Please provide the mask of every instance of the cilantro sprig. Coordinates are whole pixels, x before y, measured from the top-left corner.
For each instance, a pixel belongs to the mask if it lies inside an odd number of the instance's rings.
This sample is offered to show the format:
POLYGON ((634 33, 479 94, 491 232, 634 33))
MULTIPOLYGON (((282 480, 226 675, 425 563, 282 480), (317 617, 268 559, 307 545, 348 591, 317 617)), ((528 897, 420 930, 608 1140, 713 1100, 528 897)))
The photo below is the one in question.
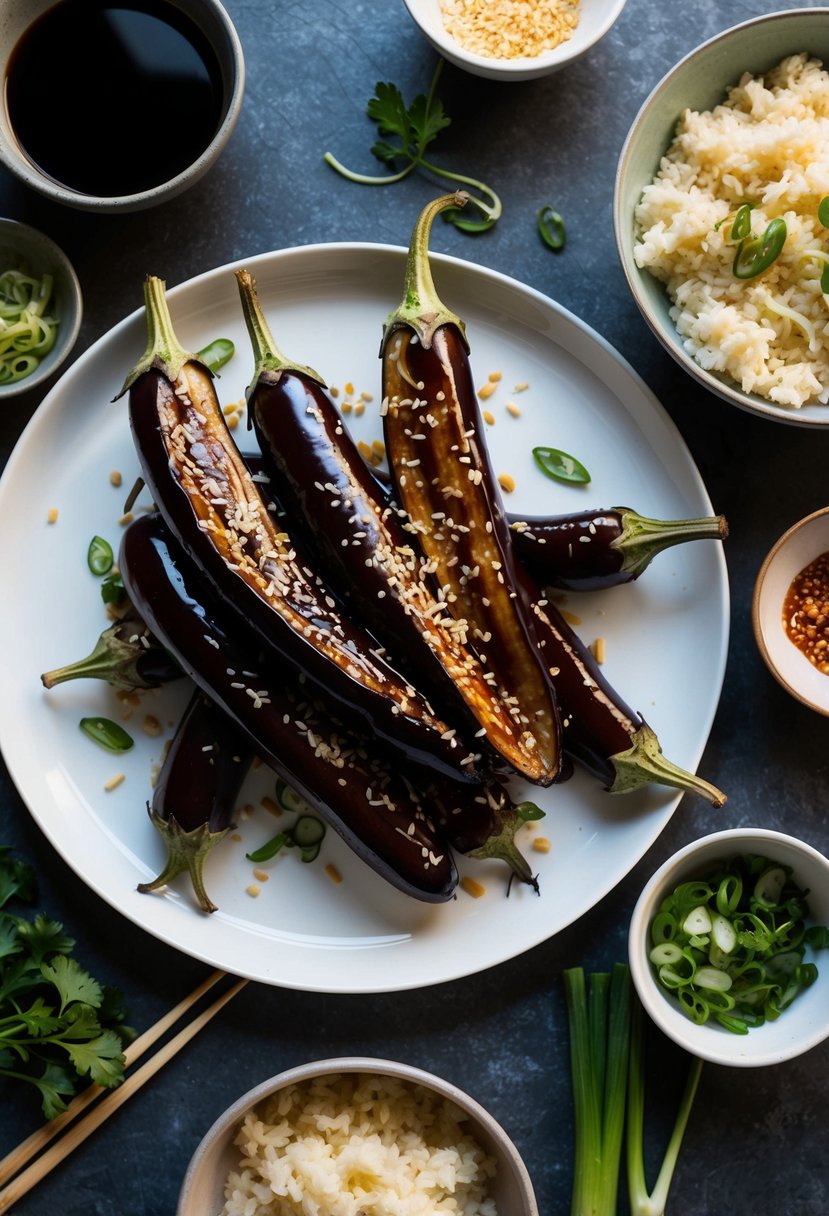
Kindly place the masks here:
POLYGON ((119 991, 100 985, 71 955, 76 942, 64 933, 62 925, 39 912, 31 920, 7 910, 12 899, 32 904, 36 897, 35 873, 27 863, 14 859, 8 846, 0 846, 0 1075, 33 1084, 39 1092, 44 1115, 51 1119, 63 1111, 82 1078, 111 1089, 123 1081, 124 1047, 134 1035, 124 1024, 125 1013, 119 991))
POLYGON ((484 197, 470 194, 470 202, 474 203, 483 215, 482 219, 471 219, 458 208, 448 208, 443 213, 443 218, 464 232, 479 233, 493 227, 503 211, 499 197, 491 187, 472 177, 444 169, 425 159, 425 151, 451 122, 436 92, 444 60, 439 58, 427 96, 420 93, 408 107, 400 90, 395 84, 378 82, 366 108, 369 118, 376 123, 380 137, 371 147, 371 153, 393 171, 386 175, 367 175, 350 170, 328 151, 323 160, 348 180, 365 185, 390 185, 401 181, 418 168, 444 179, 470 187, 484 197))

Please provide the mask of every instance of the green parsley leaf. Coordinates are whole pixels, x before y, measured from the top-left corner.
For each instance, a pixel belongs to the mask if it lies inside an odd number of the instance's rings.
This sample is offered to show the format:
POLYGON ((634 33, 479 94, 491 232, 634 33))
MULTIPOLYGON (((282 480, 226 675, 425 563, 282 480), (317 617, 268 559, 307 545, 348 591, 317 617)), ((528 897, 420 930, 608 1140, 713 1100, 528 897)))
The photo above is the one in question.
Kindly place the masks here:
MULTIPOLYGON (((107 1087, 118 1085, 123 1077, 123 1045, 134 1037, 134 1032, 124 1025, 125 1013, 121 995, 114 989, 100 985, 71 954, 76 942, 64 933, 63 926, 40 911, 32 920, 0 910, 0 1077, 14 1081, 28 1082, 38 1090, 44 1115, 51 1119, 66 1109, 66 1099, 74 1094, 82 1077, 107 1087)), ((13 859, 8 848, 0 847, 0 897, 5 903, 13 896, 34 895, 34 874, 28 866, 13 859)))
POLYGON ((435 93, 444 61, 439 58, 428 94, 418 94, 408 107, 398 86, 390 82, 378 82, 365 108, 369 118, 376 123, 381 138, 371 145, 371 154, 393 172, 387 176, 375 176, 353 172, 327 151, 323 159, 341 175, 351 181, 366 185, 389 185, 401 180, 418 167, 429 176, 451 181, 456 185, 473 187, 483 198, 470 193, 470 200, 482 213, 483 219, 475 220, 463 215, 459 208, 448 209, 442 214, 445 220, 466 233, 479 233, 491 227, 502 214, 502 204, 496 193, 486 184, 470 176, 451 172, 425 159, 425 153, 440 133, 452 123, 435 93))
POLYGON ((75 940, 65 935, 61 924, 48 918, 43 914, 38 914, 32 922, 22 921, 18 926, 18 931, 21 938, 27 945, 33 959, 39 964, 50 954, 70 954, 75 945, 75 940))
POLYGON ((59 954, 51 964, 43 964, 41 970, 43 977, 57 988, 61 998, 61 1014, 65 1012, 68 1006, 78 1001, 96 1008, 101 1004, 103 994, 101 987, 75 960, 59 954))
POLYGON ((10 855, 11 851, 10 846, 0 846, 0 907, 4 907, 14 896, 30 904, 36 897, 36 880, 34 871, 31 866, 22 861, 13 859, 10 855))

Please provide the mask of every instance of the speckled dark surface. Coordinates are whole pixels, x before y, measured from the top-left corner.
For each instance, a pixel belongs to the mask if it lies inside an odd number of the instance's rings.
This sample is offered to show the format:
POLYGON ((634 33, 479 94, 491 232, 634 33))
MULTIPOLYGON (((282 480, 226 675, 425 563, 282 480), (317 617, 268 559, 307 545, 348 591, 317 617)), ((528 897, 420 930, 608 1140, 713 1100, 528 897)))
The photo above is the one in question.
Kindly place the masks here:
MULTIPOLYGON (((621 144, 640 103, 665 71, 703 39, 764 9, 738 0, 685 0, 682 6, 630 0, 614 28, 586 57, 550 78, 518 85, 493 84, 447 69, 441 93, 454 123, 441 139, 441 161, 493 181, 502 195, 506 215, 494 231, 475 241, 439 224, 432 246, 508 273, 546 293, 585 320, 630 359, 664 404, 689 444, 715 505, 732 525, 727 554, 732 597, 732 632, 725 687, 701 771, 730 793, 721 815, 686 799, 660 839, 622 883, 589 914, 558 937, 490 972, 422 991, 370 997, 322 996, 251 985, 147 1088, 14 1210, 23 1216, 59 1211, 68 1216, 161 1216, 171 1213, 189 1156, 215 1116, 237 1095, 270 1074, 308 1059, 358 1053, 387 1056, 430 1068, 467 1089, 507 1126, 529 1165, 543 1216, 569 1212, 571 1132, 566 1023, 559 973, 568 965, 602 968, 625 956, 625 929, 636 895, 657 864, 678 847, 717 826, 758 824, 794 833, 828 851, 829 722, 788 699, 764 669, 751 634, 750 599, 755 574, 768 547, 790 523, 829 501, 829 435, 780 426, 738 412, 707 394, 679 370, 650 334, 629 294, 616 258, 611 221, 612 181, 621 144), (552 199, 568 221, 568 250, 556 259, 541 247, 533 231, 536 211, 552 199)), ((136 306, 136 285, 150 269, 175 283, 217 265, 264 250, 327 240, 375 240, 397 244, 431 187, 415 176, 391 191, 364 189, 339 180, 321 161, 328 147, 349 163, 372 172, 365 104, 377 79, 395 80, 408 97, 427 87, 436 60, 397 0, 342 4, 326 0, 226 0, 244 44, 249 82, 241 120, 221 161, 190 193, 157 210, 119 217, 60 210, 0 172, 0 213, 29 222, 53 236, 75 261, 87 307, 77 354, 136 306)), ((760 1070, 706 1067, 669 1208, 679 1216, 825 1215, 829 1208, 829 1041, 796 1062, 760 1070)), ((150 1024, 202 978, 204 967, 149 937, 113 911, 75 877, 34 825, 7 776, 2 775, 0 836, 38 866, 44 903, 80 940, 90 969, 126 992, 136 1026, 150 1024)), ((0 1082, 0 1154, 40 1122, 35 1101, 0 1082)), ((3 407, 0 440, 5 459, 42 396, 38 391, 3 407)), ((668 1127, 668 1109, 654 1096, 654 1142, 668 1127)), ((678 1065, 673 1049, 655 1045, 664 1072, 678 1065)), ((13 594, 12 571, 2 571, 2 594, 13 594)), ((33 552, 30 576, 48 583, 33 552)))

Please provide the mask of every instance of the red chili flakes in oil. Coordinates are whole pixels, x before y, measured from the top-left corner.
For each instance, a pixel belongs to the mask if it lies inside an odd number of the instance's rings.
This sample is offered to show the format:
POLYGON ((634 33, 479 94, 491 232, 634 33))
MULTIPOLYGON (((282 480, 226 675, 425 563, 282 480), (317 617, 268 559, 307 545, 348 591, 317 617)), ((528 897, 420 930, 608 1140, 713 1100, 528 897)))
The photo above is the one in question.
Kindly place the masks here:
POLYGON ((783 608, 783 624, 788 637, 814 666, 822 673, 829 675, 829 551, 822 554, 801 571, 793 580, 786 595, 783 608))

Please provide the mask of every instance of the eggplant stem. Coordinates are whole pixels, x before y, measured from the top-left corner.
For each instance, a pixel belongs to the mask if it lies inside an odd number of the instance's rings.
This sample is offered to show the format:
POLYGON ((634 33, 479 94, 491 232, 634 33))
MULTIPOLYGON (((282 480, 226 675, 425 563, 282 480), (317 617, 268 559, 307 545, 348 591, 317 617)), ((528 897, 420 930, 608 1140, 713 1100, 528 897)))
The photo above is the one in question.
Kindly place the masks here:
POLYGON ((520 814, 523 803, 513 807, 503 816, 501 830, 487 839, 484 844, 467 854, 474 859, 487 860, 504 860, 512 871, 510 881, 515 878, 531 886, 537 894, 540 893, 537 877, 533 875, 530 866, 516 844, 514 838, 517 831, 526 821, 520 814))
POLYGON ((184 364, 194 362, 204 369, 206 374, 212 377, 212 373, 196 354, 186 351, 180 344, 173 328, 165 293, 166 282, 156 276, 147 275, 144 284, 144 296, 148 339, 145 351, 138 363, 128 375, 121 390, 115 399, 123 395, 142 375, 154 369, 160 370, 174 384, 184 364))
POLYGON ((255 281, 248 271, 243 269, 236 272, 236 276, 245 320, 254 355, 255 369, 248 391, 249 395, 261 377, 276 379, 281 372, 290 372, 305 375, 324 386, 324 380, 310 367, 290 361, 275 343, 265 317, 257 294, 255 281))
POLYGON ((43 686, 49 689, 61 683, 77 679, 91 678, 104 680, 112 686, 128 691, 157 687, 158 681, 150 682, 142 678, 137 665, 148 653, 140 639, 146 632, 143 625, 135 625, 136 641, 125 640, 118 635, 123 631, 124 621, 111 626, 101 634, 91 653, 82 659, 42 674, 41 679, 43 686))
POLYGON ((159 875, 150 882, 138 884, 137 890, 142 893, 153 892, 165 886, 180 873, 188 871, 193 890, 200 907, 205 913, 213 913, 218 909, 207 894, 204 883, 203 870, 205 858, 212 849, 232 829, 233 824, 220 831, 212 831, 206 823, 188 831, 182 829, 174 817, 164 819, 147 807, 150 819, 163 838, 167 851, 166 863, 159 875))
POLYGON ((439 213, 449 207, 462 208, 470 198, 463 190, 437 198, 423 208, 412 232, 406 264, 403 299, 397 309, 387 317, 384 329, 384 343, 395 329, 406 327, 412 328, 425 348, 430 348, 435 331, 442 325, 449 324, 456 326, 468 350, 464 321, 444 306, 434 286, 429 257, 429 239, 433 222, 439 213))
POLYGON ((725 517, 721 515, 679 520, 661 520, 645 517, 628 508, 621 508, 622 531, 619 537, 611 543, 611 547, 620 551, 623 555, 621 570, 629 574, 634 578, 638 577, 656 555, 673 545, 699 539, 725 539, 728 534, 728 527, 725 517))
POLYGON ((727 799, 724 793, 708 782, 674 764, 663 755, 657 736, 644 721, 633 737, 632 747, 611 757, 610 761, 617 775, 609 789, 611 793, 620 794, 628 793, 651 783, 661 784, 697 794, 716 807, 722 807, 727 799))

